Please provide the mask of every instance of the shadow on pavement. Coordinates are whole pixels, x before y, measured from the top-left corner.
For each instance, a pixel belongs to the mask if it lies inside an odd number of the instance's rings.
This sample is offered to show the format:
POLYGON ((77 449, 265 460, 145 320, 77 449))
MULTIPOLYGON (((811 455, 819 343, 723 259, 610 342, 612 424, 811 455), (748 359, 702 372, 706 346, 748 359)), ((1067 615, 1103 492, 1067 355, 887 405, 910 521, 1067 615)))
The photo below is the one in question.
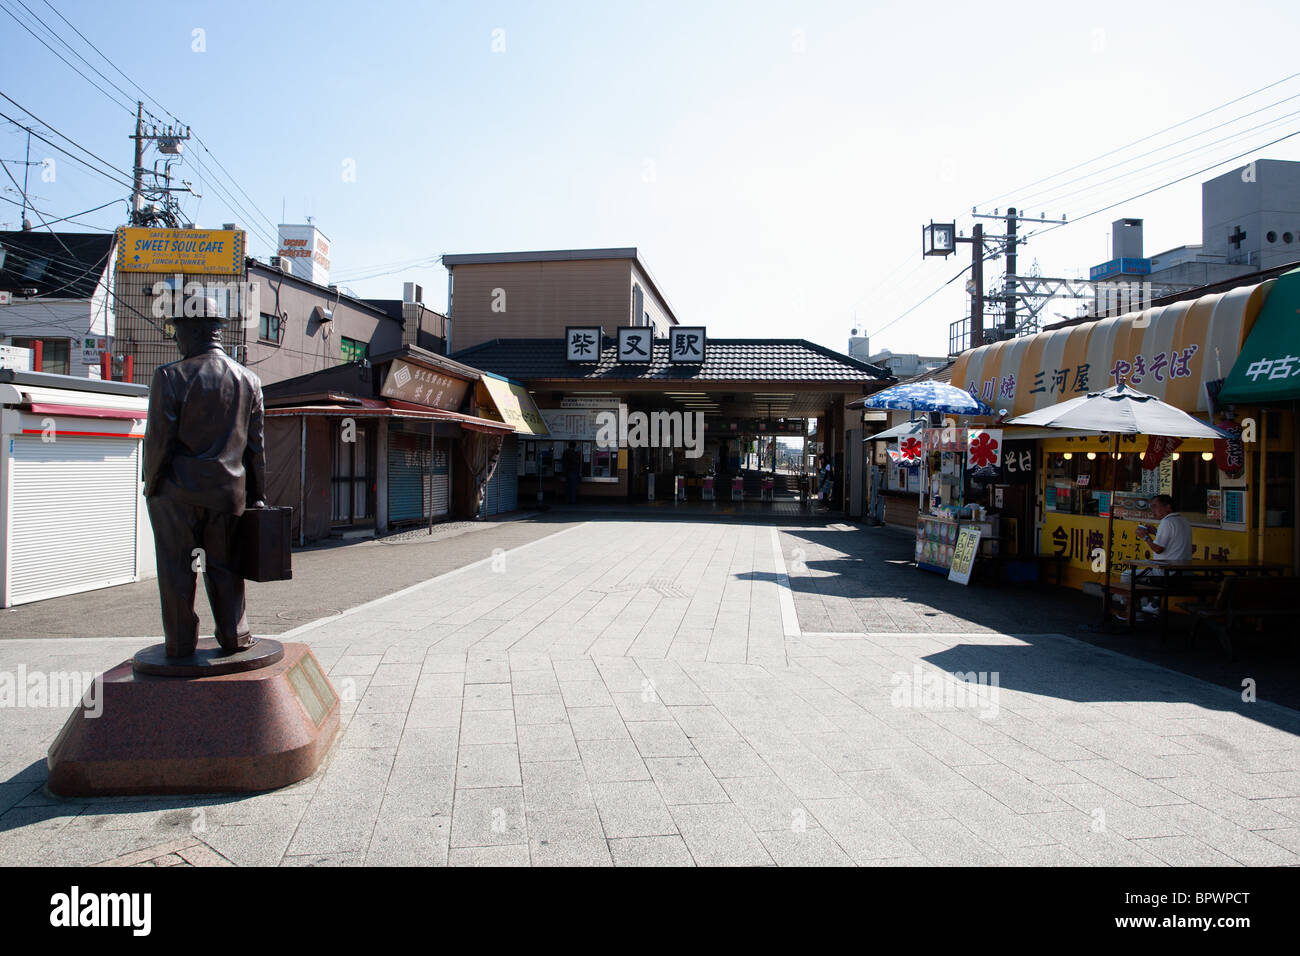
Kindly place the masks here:
MULTIPOLYGON (((1257 697, 1300 711, 1300 649, 1294 636, 1282 628, 1243 636, 1235 660, 1227 660, 1215 642, 1205 637, 1193 643, 1189 617, 1172 615, 1168 641, 1161 642, 1159 625, 1154 622, 1131 633, 1094 631, 1099 615, 1098 599, 1074 590, 1043 583, 1027 585, 958 584, 917 568, 912 564, 914 538, 891 528, 868 528, 851 531, 783 528, 785 558, 789 566, 794 548, 803 548, 808 574, 796 573, 789 577, 804 631, 824 630, 804 623, 805 616, 814 617, 822 597, 847 599, 856 616, 856 626, 823 628, 829 631, 853 630, 871 633, 914 630, 949 632, 986 629, 1031 639, 1034 634, 1061 634, 1243 693, 1243 681, 1252 681, 1257 697)), ((769 572, 743 575, 756 579, 775 579, 769 572)), ((1263 720, 1243 702, 1241 713, 1263 720)), ((1142 699, 1139 688, 1129 688, 1137 695, 1118 699, 1142 699)), ((1065 678, 1053 687, 1071 686, 1065 678)), ((1086 683, 1087 675, 1069 675, 1086 683)), ((990 668, 960 666, 961 670, 990 668)))

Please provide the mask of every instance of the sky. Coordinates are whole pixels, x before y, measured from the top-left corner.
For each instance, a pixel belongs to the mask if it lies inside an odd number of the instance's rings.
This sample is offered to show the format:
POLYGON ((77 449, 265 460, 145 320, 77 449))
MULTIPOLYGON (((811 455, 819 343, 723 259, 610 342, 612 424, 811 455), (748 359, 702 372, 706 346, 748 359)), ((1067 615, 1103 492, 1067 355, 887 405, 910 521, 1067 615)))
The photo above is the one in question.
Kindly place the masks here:
MULTIPOLYGON (((450 253, 635 246, 681 323, 706 326, 711 336, 801 337, 844 351, 852 327, 870 335, 872 350, 946 354, 949 324, 965 315, 968 245, 951 259, 921 259, 921 224, 953 220, 969 236, 971 208, 1071 220, 1020 247, 1021 271, 1076 278, 1109 257, 1109 223, 1124 216, 1144 218, 1147 255, 1200 240, 1200 182, 1258 158, 1300 160, 1300 136, 1263 146, 1300 129, 1300 74, 1294 51, 1300 7, 1265 3, 1001 2, 489 3, 172 3, 0 0, 0 93, 0 111, 82 157, 57 131, 121 170, 130 170, 135 99, 163 119, 180 118, 196 133, 178 173, 203 196, 182 199, 183 215, 203 228, 234 221, 248 230, 251 255, 269 257, 276 223, 312 220, 332 242, 332 280, 364 297, 399 298, 404 280, 422 283, 427 305, 445 308, 447 273, 436 259, 450 253), (24 30, 17 17, 105 91, 106 96, 24 30), (1184 181, 1091 216, 1096 210, 1183 177, 1184 181)), ((29 174, 28 196, 46 219, 111 204, 76 221, 104 230, 124 222, 129 185, 91 170, 33 138, 29 174)), ((27 132, 0 118, 0 160, 24 160, 27 132)), ((0 228, 17 228, 19 191, 1 176, 0 228)), ((1075 305, 1057 299, 1046 312, 1073 316, 1075 305)), ((984 265, 987 278, 1002 273, 1001 260, 984 265)), ((6 162, 20 183, 25 168, 6 162)))

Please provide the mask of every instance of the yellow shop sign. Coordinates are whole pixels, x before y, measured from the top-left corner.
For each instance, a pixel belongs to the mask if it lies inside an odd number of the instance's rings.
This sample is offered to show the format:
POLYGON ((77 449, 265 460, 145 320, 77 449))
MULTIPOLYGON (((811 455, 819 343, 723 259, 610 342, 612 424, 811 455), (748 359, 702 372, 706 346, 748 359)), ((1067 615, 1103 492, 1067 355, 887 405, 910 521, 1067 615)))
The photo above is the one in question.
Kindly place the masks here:
POLYGON ((245 234, 242 230, 155 229, 135 227, 118 227, 117 232, 117 250, 116 263, 118 271, 232 275, 244 272, 245 234))

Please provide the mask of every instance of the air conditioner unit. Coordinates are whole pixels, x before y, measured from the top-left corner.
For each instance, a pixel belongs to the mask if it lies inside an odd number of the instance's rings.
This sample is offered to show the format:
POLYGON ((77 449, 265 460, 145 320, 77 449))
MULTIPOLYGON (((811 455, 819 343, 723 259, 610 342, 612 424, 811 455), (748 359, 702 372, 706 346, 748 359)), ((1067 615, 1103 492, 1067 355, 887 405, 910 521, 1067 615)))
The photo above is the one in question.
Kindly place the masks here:
POLYGON ((271 268, 276 269, 285 274, 292 274, 292 260, 290 257, 278 256, 271 256, 270 263, 271 268))

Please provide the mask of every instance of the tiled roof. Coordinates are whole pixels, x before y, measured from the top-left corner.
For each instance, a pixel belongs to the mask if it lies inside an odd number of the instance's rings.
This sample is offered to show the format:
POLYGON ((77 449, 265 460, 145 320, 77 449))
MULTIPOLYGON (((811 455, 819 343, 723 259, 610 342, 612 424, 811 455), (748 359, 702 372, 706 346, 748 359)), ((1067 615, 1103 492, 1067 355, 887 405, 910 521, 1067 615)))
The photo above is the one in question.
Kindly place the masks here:
POLYGON ((33 231, 0 232, 0 246, 4 251, 4 260, 0 270, 0 290, 13 291, 16 299, 22 289, 35 289, 38 297, 79 299, 91 297, 108 264, 114 238, 113 233, 60 233, 33 231))
POLYGON ((451 358, 520 381, 553 380, 650 381, 672 382, 762 380, 786 382, 872 382, 891 379, 887 370, 801 339, 708 339, 705 360, 701 365, 669 364, 667 340, 656 340, 651 364, 624 364, 616 361, 616 343, 607 337, 599 362, 573 364, 566 359, 564 338, 542 339, 498 339, 456 352, 451 358))

